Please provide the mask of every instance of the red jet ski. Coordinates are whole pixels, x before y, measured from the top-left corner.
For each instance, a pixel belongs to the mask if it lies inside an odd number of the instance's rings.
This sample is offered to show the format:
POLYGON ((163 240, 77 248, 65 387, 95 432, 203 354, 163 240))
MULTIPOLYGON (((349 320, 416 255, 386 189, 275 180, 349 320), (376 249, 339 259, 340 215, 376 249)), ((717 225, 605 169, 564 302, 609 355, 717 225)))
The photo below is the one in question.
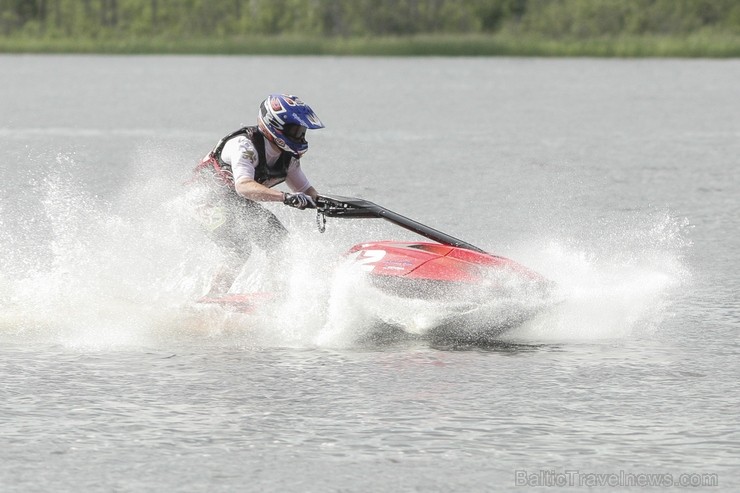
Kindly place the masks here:
POLYGON ((370 275, 378 286, 403 286, 397 294, 404 295, 448 296, 462 287, 475 287, 477 291, 482 285, 504 289, 516 286, 536 291, 549 290, 552 283, 537 273, 507 258, 490 254, 471 244, 396 213, 371 202, 362 199, 333 196, 319 196, 317 210, 325 225, 326 217, 345 218, 381 218, 434 241, 436 243, 385 241, 364 243, 353 246, 347 254, 361 270, 370 275), (422 293, 407 290, 408 285, 416 285, 424 288, 422 293))
MULTIPOLYGON (((345 254, 351 267, 374 287, 395 299, 422 300, 430 302, 424 307, 438 307, 444 305, 455 307, 433 321, 433 327, 424 328, 424 334, 447 333, 452 329, 459 335, 461 329, 466 339, 477 339, 500 335, 503 331, 522 324, 547 305, 553 283, 545 278, 510 259, 488 253, 473 245, 363 199, 337 196, 323 195, 317 199, 317 216, 320 232, 324 230, 327 218, 358 219, 380 218, 434 241, 432 242, 373 241, 356 245, 345 254)), ((200 303, 215 303, 234 311, 251 313, 271 300, 269 293, 230 294, 222 298, 201 299, 200 303)), ((420 310, 418 303, 408 310, 420 310)), ((399 327, 408 332, 408 327, 399 327)))
MULTIPOLYGON (((434 312, 434 317, 426 317, 422 328, 410 327, 418 317, 404 318, 400 330, 435 337, 480 341, 494 339, 502 333, 527 321, 549 304, 554 283, 535 272, 507 258, 490 254, 471 244, 413 220, 366 200, 335 196, 320 196, 317 205, 321 228, 326 217, 343 218, 381 218, 429 239, 434 242, 410 242, 388 241, 369 242, 356 245, 347 252, 347 257, 373 286, 397 299, 404 298, 410 301, 403 309, 434 312)), ((381 320, 387 308, 383 307, 379 316, 381 320)))

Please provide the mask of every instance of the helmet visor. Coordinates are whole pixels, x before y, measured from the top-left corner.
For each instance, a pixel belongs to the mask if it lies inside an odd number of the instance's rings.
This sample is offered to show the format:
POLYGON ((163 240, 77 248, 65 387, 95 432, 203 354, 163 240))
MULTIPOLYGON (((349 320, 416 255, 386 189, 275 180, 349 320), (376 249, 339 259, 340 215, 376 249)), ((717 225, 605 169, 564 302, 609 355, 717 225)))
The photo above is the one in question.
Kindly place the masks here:
POLYGON ((303 126, 294 124, 286 124, 283 131, 284 135, 293 140, 300 142, 304 141, 307 128, 303 126))

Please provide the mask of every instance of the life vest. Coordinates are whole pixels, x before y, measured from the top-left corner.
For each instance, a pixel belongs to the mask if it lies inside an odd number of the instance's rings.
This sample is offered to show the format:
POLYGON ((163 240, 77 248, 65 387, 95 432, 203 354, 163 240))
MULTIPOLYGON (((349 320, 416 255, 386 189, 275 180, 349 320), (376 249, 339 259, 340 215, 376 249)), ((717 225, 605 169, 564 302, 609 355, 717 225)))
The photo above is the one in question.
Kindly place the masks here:
POLYGON ((262 184, 270 180, 278 180, 272 186, 282 183, 287 176, 289 166, 293 155, 283 151, 276 162, 272 166, 268 166, 265 151, 265 138, 256 125, 238 129, 220 139, 214 148, 201 162, 194 170, 196 180, 203 177, 205 173, 209 174, 220 187, 227 188, 235 192, 232 167, 221 158, 221 153, 227 141, 241 135, 246 136, 252 143, 258 155, 258 161, 255 171, 255 181, 262 184))

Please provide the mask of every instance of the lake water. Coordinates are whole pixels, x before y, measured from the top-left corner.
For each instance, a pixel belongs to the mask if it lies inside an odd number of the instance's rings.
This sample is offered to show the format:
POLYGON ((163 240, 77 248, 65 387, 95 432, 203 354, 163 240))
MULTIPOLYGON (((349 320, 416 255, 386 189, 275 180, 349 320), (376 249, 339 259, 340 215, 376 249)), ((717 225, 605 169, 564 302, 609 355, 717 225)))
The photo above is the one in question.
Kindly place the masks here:
MULTIPOLYGON (((0 56, 0 467, 1 491, 489 491, 548 485, 547 490, 636 489, 645 481, 712 491, 736 491, 740 483, 740 234, 740 61, 544 59, 0 56), (293 234, 284 267, 290 296, 270 313, 247 318, 193 307, 220 255, 191 224, 183 182, 194 164, 227 132, 255 121, 257 104, 270 92, 297 93, 315 109, 328 128, 309 134, 311 148, 302 165, 319 192, 363 197, 534 269, 556 282, 562 302, 494 344, 479 345, 417 340, 370 344, 360 341, 371 314, 399 310, 380 298, 349 296, 332 269, 342 252, 358 241, 409 237, 386 223, 329 221, 326 234, 317 233, 314 213, 273 206, 293 234)), ((433 315, 437 307, 426 304, 420 315, 433 315)))

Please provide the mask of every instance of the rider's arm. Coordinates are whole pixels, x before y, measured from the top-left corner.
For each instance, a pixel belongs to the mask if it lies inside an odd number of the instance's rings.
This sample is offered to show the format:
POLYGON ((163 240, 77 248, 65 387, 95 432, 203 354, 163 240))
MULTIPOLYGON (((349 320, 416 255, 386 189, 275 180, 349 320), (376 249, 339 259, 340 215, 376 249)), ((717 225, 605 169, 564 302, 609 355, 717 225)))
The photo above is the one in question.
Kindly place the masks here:
POLYGON ((244 136, 240 136, 227 142, 223 149, 221 156, 227 162, 231 164, 235 183, 235 190, 239 195, 251 200, 258 201, 283 201, 283 195, 280 191, 273 190, 259 183, 254 180, 257 161, 257 153, 250 140, 244 136))
MULTIPOLYGON (((285 199, 283 192, 272 189, 259 183, 254 180, 257 156, 252 144, 247 138, 242 136, 227 143, 222 153, 222 157, 232 165, 236 192, 241 196, 254 201, 264 201, 281 202, 285 199)), ((317 194, 302 171, 298 160, 294 160, 290 164, 286 178, 286 183, 292 192, 302 192, 315 199, 317 194)))
POLYGON ((234 185, 238 194, 248 199, 255 201, 265 201, 282 202, 284 198, 283 192, 269 188, 259 183, 254 180, 250 180, 246 178, 242 178, 234 185))

